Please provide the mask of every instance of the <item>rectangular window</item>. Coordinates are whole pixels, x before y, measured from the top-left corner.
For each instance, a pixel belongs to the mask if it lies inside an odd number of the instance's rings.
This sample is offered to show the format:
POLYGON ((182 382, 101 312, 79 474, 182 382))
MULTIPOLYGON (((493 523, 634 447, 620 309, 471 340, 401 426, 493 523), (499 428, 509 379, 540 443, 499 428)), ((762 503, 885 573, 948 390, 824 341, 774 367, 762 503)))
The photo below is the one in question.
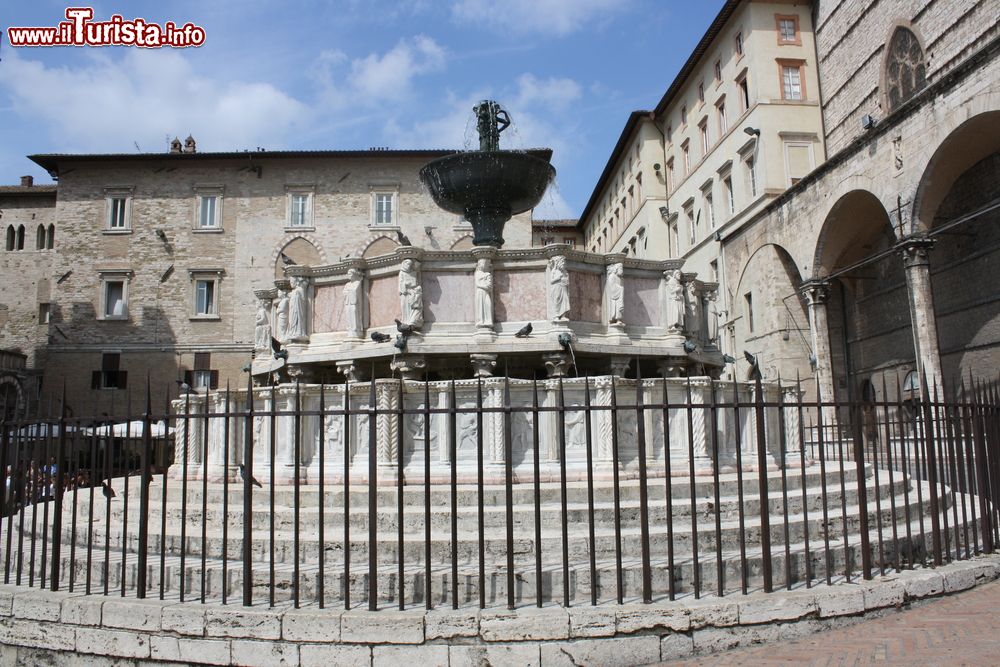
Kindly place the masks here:
POLYGON ((108 197, 108 229, 113 230, 125 230, 129 229, 129 222, 128 209, 129 197, 119 195, 108 197))
POLYGON ((290 214, 289 227, 310 227, 310 205, 311 195, 308 193, 292 193, 290 196, 290 214))
POLYGON ((575 243, 576 241, 575 237, 563 237, 562 239, 562 243, 565 244, 569 245, 571 247, 575 247, 575 243))
POLYGON ((200 229, 210 229, 220 227, 218 214, 221 197, 217 195, 201 195, 199 198, 199 221, 198 225, 200 229))
POLYGON ((747 320, 748 332, 753 334, 754 330, 754 318, 752 294, 747 292, 744 296, 745 316, 747 320))
POLYGON ((713 197, 711 193, 705 194, 704 203, 705 213, 711 229, 715 229, 716 222, 713 197))
POLYGON ((184 380, 188 385, 194 389, 217 389, 219 382, 219 370, 211 370, 211 353, 205 352, 196 352, 194 355, 194 366, 193 370, 185 371, 184 376, 184 380))
POLYGON ((700 104, 704 104, 705 100, 705 96, 704 83, 699 81, 698 88, 698 97, 700 104))
POLYGON ((719 135, 721 138, 728 132, 728 123, 726 113, 724 98, 716 104, 719 135))
POLYGON ((748 190, 752 198, 757 198, 757 182, 755 170, 755 159, 751 156, 744 161, 745 166, 748 190))
POLYGON ((677 224, 676 220, 673 221, 668 224, 668 255, 672 257, 679 255, 679 241, 677 224))
POLYGON ((683 126, 687 124, 687 109, 686 105, 682 105, 680 112, 680 117, 681 125, 683 126))
POLYGON ((707 124, 707 118, 704 118, 699 124, 699 132, 701 144, 701 156, 704 157, 708 154, 710 146, 709 134, 707 124))
POLYGON ((666 189, 668 193, 672 192, 673 188, 674 180, 674 161, 672 157, 667 161, 666 168, 666 189))
POLYGON ((804 96, 802 84, 802 66, 797 64, 781 64, 782 98, 786 100, 802 100, 804 96))
POLYGON ((683 164, 684 170, 684 174, 687 175, 690 171, 690 156, 689 143, 686 139, 682 146, 683 164))
POLYGON ((710 275, 712 282, 718 283, 719 278, 718 267, 718 260, 712 260, 710 263, 710 275))
POLYGON ((374 196, 374 205, 375 209, 374 218, 375 225, 394 225, 393 206, 393 199, 394 195, 390 193, 376 193, 374 196))
POLYGON ((127 389, 127 371, 120 370, 120 353, 103 353, 101 360, 101 369, 92 371, 91 389, 127 389))
POLYGON ((721 61, 717 60, 714 65, 714 72, 715 82, 717 83, 721 82, 722 74, 722 70, 721 61))
POLYGON ((38 324, 48 324, 50 321, 50 303, 40 303, 38 313, 38 324))
POLYGON ((696 219, 691 208, 685 208, 685 215, 688 223, 689 239, 689 244, 694 244, 697 235, 696 232, 696 219))
POLYGON ((748 84, 746 76, 742 76, 737 82, 739 91, 740 105, 740 109, 741 113, 746 112, 750 106, 750 101, 748 84))
POLYGON ((735 38, 735 49, 737 56, 741 57, 744 53, 744 45, 742 33, 738 32, 735 38))
POLYGON ((217 314, 216 305, 216 284, 215 280, 209 279, 199 279, 195 281, 195 316, 210 316, 217 314))
POLYGON ((104 297, 105 301, 104 316, 107 319, 123 319, 126 315, 125 288, 125 282, 122 280, 109 280, 104 283, 104 297))
POLYGON ((777 31, 778 37, 776 42, 780 45, 801 45, 801 39, 799 29, 798 16, 794 15, 776 15, 775 18, 777 26, 777 31))
POLYGON ((729 216, 735 213, 735 207, 733 185, 731 176, 728 176, 723 179, 723 183, 728 209, 729 216))

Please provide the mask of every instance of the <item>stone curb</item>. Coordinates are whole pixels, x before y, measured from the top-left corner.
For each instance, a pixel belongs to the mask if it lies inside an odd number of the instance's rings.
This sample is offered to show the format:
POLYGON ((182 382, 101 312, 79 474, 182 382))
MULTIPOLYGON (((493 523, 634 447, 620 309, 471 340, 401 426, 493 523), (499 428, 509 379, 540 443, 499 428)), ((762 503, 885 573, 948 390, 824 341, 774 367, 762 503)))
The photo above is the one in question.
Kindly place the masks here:
POLYGON ((275 608, 102 597, 0 585, 0 645, 52 652, 54 664, 71 661, 73 653, 137 660, 138 664, 175 663, 260 666, 285 665, 387 665, 420 662, 422 667, 517 663, 526 665, 601 664, 637 665, 792 638, 852 623, 919 600, 960 592, 1000 577, 1000 555, 989 555, 932 569, 907 570, 866 581, 858 580, 798 590, 661 603, 516 609, 377 611, 279 607, 275 608))

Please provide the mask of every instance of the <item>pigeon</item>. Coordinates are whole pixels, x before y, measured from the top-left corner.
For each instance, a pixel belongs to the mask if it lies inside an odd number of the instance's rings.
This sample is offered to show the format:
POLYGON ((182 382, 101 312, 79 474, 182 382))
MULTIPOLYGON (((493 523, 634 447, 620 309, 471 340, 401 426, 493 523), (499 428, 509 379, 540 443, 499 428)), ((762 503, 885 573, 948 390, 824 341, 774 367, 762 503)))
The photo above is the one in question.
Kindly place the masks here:
POLYGON ((411 246, 412 244, 409 238, 399 230, 396 230, 397 239, 400 244, 404 246, 411 246))
POLYGON ((281 260, 285 266, 291 266, 296 265, 296 262, 282 252, 283 253, 279 253, 281 260))
POLYGON ((183 394, 191 392, 191 386, 187 383, 179 379, 175 381, 179 387, 179 392, 183 394))
POLYGON ((517 331, 514 335, 518 338, 525 338, 529 337, 533 330, 532 324, 530 322, 517 331))
POLYGON ((398 319, 395 319, 396 327, 398 332, 402 334, 407 336, 419 330, 417 327, 411 324, 405 324, 398 319))
POLYGON ((244 482, 248 482, 259 488, 263 488, 261 483, 257 480, 250 474, 247 472, 242 464, 238 464, 240 475, 244 482))
POLYGON ((756 367, 758 364, 757 358, 752 354, 744 349, 744 355, 746 360, 752 367, 756 367))
POLYGON ((117 495, 114 489, 109 485, 108 480, 101 483, 103 495, 109 500, 114 499, 117 495))
POLYGON ((271 339, 271 347, 273 352, 273 356, 275 360, 282 359, 288 359, 288 354, 287 350, 283 350, 279 341, 273 337, 271 339))
POLYGON ((370 336, 371 340, 377 343, 384 343, 389 341, 392 337, 388 334, 377 332, 372 332, 370 336))

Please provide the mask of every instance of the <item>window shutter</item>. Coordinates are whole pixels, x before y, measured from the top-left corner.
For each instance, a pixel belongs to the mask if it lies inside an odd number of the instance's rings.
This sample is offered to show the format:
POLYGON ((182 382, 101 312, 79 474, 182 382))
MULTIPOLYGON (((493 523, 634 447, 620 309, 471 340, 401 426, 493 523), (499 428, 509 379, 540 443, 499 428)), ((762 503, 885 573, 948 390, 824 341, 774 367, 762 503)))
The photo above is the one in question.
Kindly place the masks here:
POLYGON ((194 382, 193 377, 193 371, 184 371, 184 377, 183 382, 189 386, 189 387, 193 387, 194 382))
POLYGON ((101 371, 96 370, 92 372, 91 389, 101 389, 101 371))
POLYGON ((218 389, 219 379, 219 370, 210 370, 210 389, 218 389))
POLYGON ((127 389, 127 371, 117 371, 117 389, 127 389))
POLYGON ((205 352, 197 352, 194 356, 194 370, 209 370, 211 365, 211 353, 205 352))

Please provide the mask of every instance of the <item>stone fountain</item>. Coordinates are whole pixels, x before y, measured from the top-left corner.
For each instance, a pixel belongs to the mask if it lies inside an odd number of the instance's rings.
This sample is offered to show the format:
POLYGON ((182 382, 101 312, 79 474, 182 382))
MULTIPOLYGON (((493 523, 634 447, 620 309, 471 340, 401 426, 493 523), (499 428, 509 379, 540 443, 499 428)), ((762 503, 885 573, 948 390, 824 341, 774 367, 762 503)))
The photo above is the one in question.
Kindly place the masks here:
POLYGON ((449 212, 462 215, 474 228, 474 245, 500 247, 505 243, 502 234, 505 223, 513 216, 532 209, 538 204, 555 175, 555 169, 546 161, 523 152, 499 149, 500 134, 511 125, 509 115, 496 101, 484 100, 474 107, 481 150, 455 154, 432 161, 421 169, 420 176, 438 206, 449 212))

